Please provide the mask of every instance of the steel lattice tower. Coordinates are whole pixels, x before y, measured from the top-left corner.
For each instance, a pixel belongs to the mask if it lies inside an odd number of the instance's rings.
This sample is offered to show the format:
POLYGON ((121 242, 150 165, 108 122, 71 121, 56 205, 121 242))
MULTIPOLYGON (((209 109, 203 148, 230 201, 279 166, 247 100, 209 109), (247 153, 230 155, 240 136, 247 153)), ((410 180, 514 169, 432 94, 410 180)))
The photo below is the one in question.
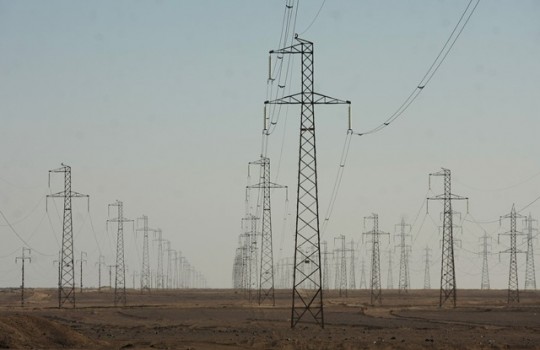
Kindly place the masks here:
POLYGON ((436 173, 429 174, 429 179, 432 176, 444 176, 444 194, 429 198, 427 200, 443 200, 443 233, 442 244, 441 267, 441 275, 440 298, 439 306, 442 307, 450 298, 453 306, 456 307, 456 288, 455 267, 454 254, 453 221, 452 200, 468 200, 468 198, 452 194, 451 189, 451 171, 442 167, 442 170, 436 173))
POLYGON ((400 248, 400 263, 399 278, 398 287, 399 293, 407 293, 410 287, 409 264, 409 253, 411 249, 410 245, 406 244, 407 237, 411 235, 406 233, 411 231, 411 225, 405 223, 405 219, 402 217, 401 223, 395 226, 399 227, 399 232, 398 236, 400 241, 399 245, 396 246, 400 248))
POLYGON ((98 265, 98 291, 101 292, 102 285, 101 280, 102 275, 101 270, 102 272, 101 267, 104 266, 105 266, 104 256, 100 254, 98 260, 98 262, 96 262, 96 265, 98 265))
POLYGON ((328 252, 327 242, 322 240, 321 244, 322 248, 323 262, 323 281, 322 285, 324 290, 329 290, 329 268, 328 255, 332 255, 332 253, 328 252))
POLYGON ((150 230, 148 224, 148 216, 144 215, 137 221, 142 220, 142 228, 138 228, 137 231, 142 231, 143 233, 142 265, 141 272, 141 291, 150 291, 151 287, 150 259, 149 256, 149 232, 150 230))
POLYGON ((373 221, 373 230, 363 233, 363 235, 370 235, 372 238, 372 248, 371 257, 372 259, 371 268, 370 295, 371 299, 371 304, 373 305, 376 303, 382 304, 380 261, 379 236, 385 234, 389 234, 379 230, 379 223, 378 214, 373 213, 372 216, 364 218, 364 220, 368 219, 373 221))
POLYGON ((390 249, 388 252, 389 259, 388 264, 387 283, 387 289, 393 289, 393 278, 392 263, 393 265, 392 258, 392 253, 390 249))
POLYGON ((425 250, 425 262, 424 285, 424 289, 431 289, 430 280, 430 263, 431 265, 430 258, 430 253, 431 249, 428 247, 426 247, 425 250))
POLYGON ((518 267, 517 264, 517 253, 523 253, 517 250, 517 235, 523 235, 522 233, 517 231, 516 224, 516 218, 523 218, 523 216, 517 214, 513 204, 510 214, 504 215, 506 216, 501 216, 500 220, 505 219, 510 219, 510 231, 499 235, 499 239, 501 235, 510 235, 510 248, 499 253, 509 253, 510 255, 509 273, 508 288, 508 303, 510 304, 515 302, 519 303, 518 267))
POLYGON ((367 289, 367 286, 365 274, 365 263, 364 259, 362 259, 361 268, 360 284, 359 287, 361 289, 367 289))
POLYGON ((336 266, 336 287, 339 291, 339 297, 345 296, 346 297, 348 293, 347 290, 347 275, 346 246, 345 235, 341 235, 338 237, 334 238, 334 246, 337 246, 337 248, 335 248, 336 266), (337 245, 336 244, 336 240, 338 241, 337 245))
POLYGON ((297 210, 295 238, 291 322, 291 328, 295 326, 306 314, 312 317, 317 324, 324 328, 321 257, 320 244, 319 213, 317 171, 315 120, 315 104, 350 104, 350 102, 337 99, 314 92, 314 52, 313 43, 299 38, 296 34, 295 38, 297 43, 286 48, 270 51, 270 54, 301 54, 301 92, 271 101, 265 101, 265 104, 300 104, 301 110, 297 198, 297 210))
POLYGON ((80 291, 82 294, 83 290, 83 264, 88 262, 87 261, 85 258, 86 256, 87 258, 87 253, 83 251, 81 251, 81 258, 76 261, 80 263, 80 291))
POLYGON ((488 236, 486 232, 485 232, 483 236, 480 238, 482 241, 482 259, 483 263, 482 265, 481 286, 481 290, 489 290, 490 288, 489 272, 488 265, 489 244, 488 241, 492 238, 488 236))
POLYGON ((58 296, 60 309, 66 303, 71 304, 72 307, 75 307, 75 269, 74 248, 73 233, 72 210, 72 198, 85 197, 89 199, 88 195, 81 194, 71 190, 72 181, 71 180, 71 167, 63 164, 61 168, 49 170, 49 187, 50 185, 50 177, 51 173, 64 173, 64 191, 49 195, 47 197, 55 198, 60 197, 64 198, 63 225, 62 242, 62 246, 59 271, 60 271, 58 296))
POLYGON ((355 258, 355 253, 354 240, 351 239, 350 244, 350 249, 348 250, 350 253, 350 259, 349 280, 349 289, 353 290, 356 289, 356 271, 355 267, 356 263, 355 258))
POLYGON ((537 220, 533 220, 531 214, 525 219, 525 226, 527 230, 526 237, 527 243, 526 262, 525 285, 525 290, 536 290, 536 280, 534 259, 533 238, 533 231, 537 231, 533 227, 533 222, 537 220))
POLYGON ((262 156, 260 160, 248 163, 251 165, 261 165, 261 170, 260 183, 253 185, 247 187, 262 189, 263 195, 261 238, 261 250, 260 269, 258 295, 258 300, 259 306, 268 299, 275 307, 274 282, 274 274, 273 251, 272 232, 271 209, 271 189, 278 188, 283 188, 287 189, 287 187, 270 182, 270 159, 262 156))
POLYGON ((162 235, 162 230, 158 228, 155 232, 157 244, 158 251, 157 254, 157 261, 156 284, 156 289, 163 289, 164 287, 164 283, 163 285, 164 280, 163 271, 163 243, 164 241, 162 235))
POLYGON ((125 222, 134 222, 128 219, 123 216, 123 202, 117 200, 114 204, 109 204, 108 208, 117 207, 118 213, 116 218, 107 220, 107 223, 117 223, 117 236, 116 255, 115 276, 114 299, 114 305, 116 306, 119 304, 125 307, 126 303, 126 287, 125 285, 126 279, 125 275, 126 271, 124 251, 124 240, 123 235, 125 222))
POLYGON ((25 253, 31 254, 31 249, 23 247, 22 250, 22 254, 20 257, 16 257, 15 260, 16 264, 18 260, 21 260, 22 264, 21 269, 21 307, 24 307, 25 301, 25 261, 28 260, 31 264, 31 257, 26 255, 25 253))

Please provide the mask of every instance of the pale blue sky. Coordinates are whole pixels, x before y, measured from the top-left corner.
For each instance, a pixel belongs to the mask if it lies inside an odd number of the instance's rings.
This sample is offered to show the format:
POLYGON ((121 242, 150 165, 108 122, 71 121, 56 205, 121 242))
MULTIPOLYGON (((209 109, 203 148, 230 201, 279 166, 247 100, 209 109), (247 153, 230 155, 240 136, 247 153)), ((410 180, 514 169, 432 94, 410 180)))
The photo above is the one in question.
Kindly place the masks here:
MULTIPOLYGON (((112 233, 105 234, 106 205, 117 199, 124 200, 126 216, 134 218, 147 213, 151 226, 163 228, 164 236, 207 276, 211 287, 229 286, 233 256, 240 228, 247 163, 259 157, 263 102, 266 98, 267 56, 278 44, 285 1, 0 1, 0 147, 3 151, 0 179, 0 208, 12 222, 25 219, 14 227, 40 251, 54 256, 60 236, 58 214, 49 207, 53 230, 45 213, 43 197, 48 193, 46 172, 64 162, 73 166, 73 189, 91 195, 91 214, 102 252, 112 264, 112 233)), ((471 214, 478 220, 489 221, 507 213, 514 201, 519 209, 539 196, 540 175, 512 189, 496 190, 516 184, 540 172, 539 121, 540 3, 536 1, 482 1, 455 47, 428 87, 402 117, 379 134, 354 138, 339 197, 324 240, 342 234, 358 239, 363 230, 362 217, 379 212, 382 230, 391 231, 402 215, 413 221, 427 192, 427 174, 444 166, 453 170, 455 192, 470 197, 471 214)), ((468 1, 326 1, 316 23, 302 36, 315 42, 316 87, 321 93, 353 101, 353 128, 359 132, 375 126, 388 117, 418 83, 448 36, 468 1)), ((345 107, 323 107, 317 110, 321 213, 326 211, 346 129, 345 107)), ((297 159, 298 109, 293 107, 280 122, 270 140, 269 155, 279 176, 276 181, 289 186, 293 216, 297 159), (283 156, 278 163, 283 138, 283 156)), ((89 284, 96 284, 94 263, 99 255, 84 203, 75 203, 76 252, 84 246, 89 255, 89 284)), ((3 275, 0 286, 16 286, 19 282, 19 271, 12 253, 22 246, 7 226, 0 226, 3 275)), ((419 252, 428 243, 435 251, 439 249, 435 226, 422 210, 415 228, 412 269, 424 271, 419 252)), ((286 232, 281 232, 284 195, 275 193, 275 256, 287 256, 292 250, 291 215, 286 232)), ((28 278, 28 285, 56 285, 52 257, 35 254, 28 278)), ((458 263, 458 286, 479 287, 480 259, 464 250, 458 263)), ((322 1, 300 1, 296 31, 301 33, 313 19, 322 1)), ((503 288, 507 279, 507 260, 493 256, 492 285, 503 288)), ((477 239, 483 232, 475 225, 468 225, 462 238, 465 250, 478 251, 477 239)), ((132 246, 128 260, 131 270, 140 270, 133 234, 126 232, 126 244, 132 246)), ((299 60, 293 64, 292 92, 298 91, 299 60)), ((494 237, 493 251, 507 249, 496 243, 497 224, 484 226, 494 237)), ((433 263, 432 286, 438 286, 438 263, 433 263)), ((62 190, 60 178, 52 181, 52 191, 62 190)), ((413 286, 421 287, 420 271, 413 276, 413 286)), ((540 216, 540 203, 529 208, 534 215, 540 216)), ((437 204, 432 204, 432 218, 438 219, 437 204)), ((434 193, 442 191, 441 183, 433 182, 434 193)))

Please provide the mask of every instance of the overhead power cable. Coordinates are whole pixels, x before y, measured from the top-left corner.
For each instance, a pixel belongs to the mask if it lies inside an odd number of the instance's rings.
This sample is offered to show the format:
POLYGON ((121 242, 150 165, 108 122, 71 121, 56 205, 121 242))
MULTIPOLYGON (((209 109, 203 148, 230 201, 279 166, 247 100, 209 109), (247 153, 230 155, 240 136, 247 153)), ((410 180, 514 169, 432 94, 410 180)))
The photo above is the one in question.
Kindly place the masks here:
POLYGON ((372 129, 361 133, 354 133, 359 136, 377 133, 388 126, 404 113, 420 94, 429 83, 447 57, 450 52, 463 31, 481 0, 470 0, 468 4, 444 45, 421 80, 415 87, 409 95, 403 102, 384 122, 372 129))
POLYGON ((323 0, 315 16, 311 22, 304 31, 303 31, 298 35, 301 36, 309 30, 316 21, 318 18, 326 2, 326 0, 323 0))

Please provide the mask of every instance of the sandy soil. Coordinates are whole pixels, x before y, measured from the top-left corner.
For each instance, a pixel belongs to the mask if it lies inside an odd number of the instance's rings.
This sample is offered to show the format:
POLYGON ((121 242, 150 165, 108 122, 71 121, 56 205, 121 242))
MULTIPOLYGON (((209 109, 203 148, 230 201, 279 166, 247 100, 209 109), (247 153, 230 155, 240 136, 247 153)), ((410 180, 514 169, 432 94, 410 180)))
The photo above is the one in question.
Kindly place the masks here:
POLYGON ((330 291, 326 296, 324 329, 309 323, 301 323, 294 329, 290 329, 290 292, 277 291, 276 307, 258 305, 249 301, 243 293, 230 290, 204 290, 160 291, 145 295, 131 290, 128 295, 128 307, 116 308, 111 305, 113 298, 111 291, 86 290, 77 294, 77 309, 58 309, 56 290, 28 290, 26 307, 20 308, 20 297, 17 290, 0 290, 0 348, 79 349, 323 349, 416 349, 420 348, 439 349, 504 349, 540 348, 540 292, 521 292, 521 304, 510 307, 506 305, 506 291, 488 291, 458 290, 458 308, 437 308, 438 290, 414 290, 404 295, 393 291, 383 291, 383 305, 369 306, 369 291, 350 291, 347 298, 340 298, 330 291))

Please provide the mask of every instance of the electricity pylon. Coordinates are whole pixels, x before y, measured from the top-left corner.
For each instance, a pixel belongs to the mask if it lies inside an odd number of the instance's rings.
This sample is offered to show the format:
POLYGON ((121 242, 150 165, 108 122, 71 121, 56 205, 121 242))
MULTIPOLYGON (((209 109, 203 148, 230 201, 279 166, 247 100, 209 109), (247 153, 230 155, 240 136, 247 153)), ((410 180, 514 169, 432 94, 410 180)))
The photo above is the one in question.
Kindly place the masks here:
POLYGON ((424 281, 424 289, 431 289, 430 280, 430 268, 431 260, 430 262, 431 257, 430 253, 431 249, 427 246, 425 249, 425 262, 424 281))
POLYGON ((333 253, 329 252, 328 249, 327 245, 327 241, 322 241, 321 244, 322 249, 322 253, 321 253, 323 257, 322 260, 323 262, 322 266, 323 270, 323 281, 322 285, 324 290, 328 291, 329 289, 329 268, 328 255, 333 255, 333 253))
POLYGON ((112 269, 115 268, 115 265, 107 265, 107 266, 109 270, 109 288, 113 289, 112 288, 112 269))
POLYGON ((531 214, 528 216, 525 220, 527 246, 526 259, 525 285, 525 290, 536 290, 536 280, 534 259, 533 238, 533 231, 539 231, 535 228, 533 228, 533 222, 538 220, 533 220, 531 214))
POLYGON ((83 264, 86 263, 87 263, 87 259, 84 258, 87 257, 87 253, 83 251, 81 251, 81 258, 76 261, 80 263, 80 291, 82 294, 83 290, 83 264))
POLYGON ((123 202, 116 200, 116 202, 108 206, 109 212, 111 207, 117 207, 118 212, 116 218, 110 219, 107 220, 107 224, 112 223, 117 223, 117 239, 116 254, 115 277, 114 300, 114 304, 115 306, 119 305, 126 306, 126 286, 125 284, 126 280, 125 276, 126 272, 124 249, 124 242, 123 235, 125 222, 133 222, 133 220, 128 219, 123 216, 123 202))
POLYGON ((136 220, 138 224, 142 221, 142 228, 137 228, 136 232, 143 232, 143 252, 142 256, 141 281, 141 292, 150 291, 151 287, 150 259, 149 250, 149 231, 156 231, 152 230, 148 227, 148 216, 144 215, 136 220))
POLYGON ((62 163, 62 167, 54 170, 49 170, 49 188, 50 186, 50 177, 51 173, 64 173, 64 191, 49 195, 46 198, 64 198, 63 223, 62 242, 62 246, 59 272, 60 270, 58 296, 60 309, 66 302, 75 308, 75 270, 74 247, 73 233, 72 210, 72 198, 86 197, 88 200, 88 211, 89 209, 89 196, 71 190, 72 181, 71 180, 71 167, 62 163))
POLYGON ((31 264, 31 257, 25 255, 25 252, 28 252, 28 254, 31 254, 31 249, 23 247, 22 250, 22 256, 18 257, 15 258, 15 260, 16 264, 18 260, 21 260, 22 264, 21 269, 21 307, 24 307, 25 301, 25 271, 25 261, 28 260, 31 264))
POLYGON ((407 293, 410 287, 409 264, 409 254, 412 248, 407 243, 407 237, 411 237, 411 235, 407 233, 411 231, 411 225, 405 223, 405 219, 403 217, 401 223, 394 226, 399 227, 399 231, 398 236, 400 242, 396 247, 400 247, 400 265, 399 276, 398 289, 399 293, 407 293))
POLYGON ((452 200, 467 200, 468 204, 468 198, 456 195, 451 192, 451 170, 443 168, 439 172, 429 174, 430 186, 431 189, 431 176, 444 176, 444 193, 436 196, 427 198, 429 204, 429 200, 443 200, 443 233, 442 244, 441 267, 441 275, 440 296, 439 307, 442 307, 450 298, 453 306, 456 307, 456 286, 455 267, 454 254, 453 221, 452 200))
POLYGON ((346 250, 346 243, 344 234, 334 238, 334 246, 336 247, 334 250, 334 255, 336 258, 336 287, 339 291, 339 297, 345 296, 346 298, 348 293, 347 288, 347 273, 346 250), (338 242, 336 245, 336 240, 338 242))
POLYGON ((356 263, 355 256, 355 250, 354 241, 352 238, 350 242, 350 248, 347 250, 350 254, 350 258, 349 267, 350 265, 349 272, 349 289, 353 290, 356 289, 356 271, 355 267, 356 263))
POLYGON ((102 271, 100 267, 105 266, 104 256, 100 254, 99 257, 98 262, 96 262, 96 265, 98 265, 98 291, 101 292, 102 285, 101 280, 102 273, 100 272, 102 271))
POLYGON ((361 270, 360 283, 359 288, 362 289, 367 289, 367 284, 365 274, 365 263, 364 259, 362 259, 361 266, 361 270))
POLYGON ((506 235, 510 236, 510 248, 498 253, 509 253, 510 255, 509 277, 508 284, 508 304, 515 303, 515 302, 519 303, 519 288, 518 281, 517 258, 517 253, 523 253, 523 251, 518 251, 517 246, 517 235, 523 235, 523 233, 517 231, 516 224, 516 219, 525 217, 516 213, 515 206, 513 205, 510 213, 504 216, 499 217, 501 222, 503 218, 504 219, 510 219, 510 231, 498 235, 498 239, 502 235, 506 235))
POLYGON ((389 259, 388 264, 387 283, 387 289, 393 289, 393 277, 392 264, 393 266, 392 257, 392 251, 390 250, 388 250, 388 257, 389 259))
MULTIPOLYGON (((296 34, 295 38, 297 43, 288 47, 270 51, 270 55, 301 54, 301 71, 302 75, 301 92, 271 101, 265 101, 265 104, 301 104, 298 178, 294 260, 291 319, 292 329, 306 315, 311 316, 315 323, 324 328, 324 322, 319 220, 319 214, 315 123, 315 104, 350 104, 350 102, 337 99, 314 92, 314 53, 313 42, 298 38, 296 34)), ((265 129, 267 124, 266 112, 265 114, 265 129)), ((349 111, 349 132, 350 130, 350 115, 349 111)))
POLYGON ((370 231, 364 232, 363 235, 371 235, 372 250, 371 255, 372 260, 371 265, 370 297, 371 303, 373 306, 376 303, 382 304, 382 300, 380 268, 380 260, 379 237, 381 235, 388 235, 388 233, 379 230, 379 223, 378 214, 373 213, 372 216, 364 218, 364 227, 365 225, 365 220, 373 220, 373 229, 370 231))
POLYGON ((484 290, 489 290, 490 288, 489 272, 488 259, 489 249, 490 243, 487 241, 491 241, 491 237, 487 235, 486 231, 483 236, 480 238, 482 241, 482 259, 483 263, 482 266, 481 285, 481 289, 484 290))
POLYGON ((163 260, 163 242, 165 241, 162 236, 162 230, 159 228, 153 232, 158 237, 154 240, 157 241, 157 262, 156 283, 156 289, 163 289, 164 287, 163 260))
POLYGON ((270 159, 261 155, 261 159, 249 163, 249 165, 258 165, 261 167, 260 176, 260 182, 254 185, 247 186, 248 189, 261 189, 263 193, 261 240, 261 252, 258 297, 259 306, 267 300, 271 302, 274 307, 275 305, 274 282, 274 271, 273 252, 272 231, 271 208, 271 189, 282 188, 286 188, 288 198, 288 191, 287 186, 277 184, 270 181, 270 159))

